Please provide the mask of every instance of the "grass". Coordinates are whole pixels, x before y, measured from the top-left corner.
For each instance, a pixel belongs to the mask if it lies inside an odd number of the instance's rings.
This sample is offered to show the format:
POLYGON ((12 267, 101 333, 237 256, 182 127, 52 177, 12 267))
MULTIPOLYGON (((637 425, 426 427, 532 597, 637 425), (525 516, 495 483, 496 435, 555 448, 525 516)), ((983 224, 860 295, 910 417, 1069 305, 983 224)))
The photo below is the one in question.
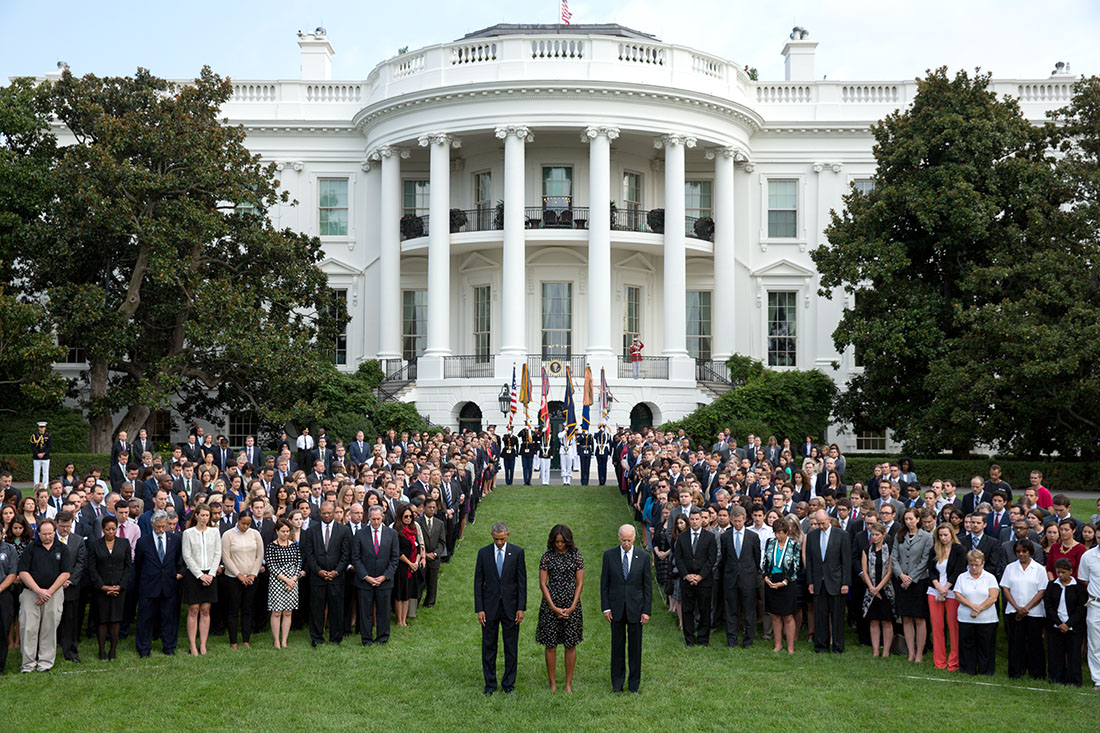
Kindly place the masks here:
MULTIPOLYGON (((813 655, 804 631, 794 656, 772 654, 769 644, 759 642, 751 650, 727 649, 718 637, 710 648, 685 649, 676 622, 655 597, 653 619, 644 631, 641 696, 610 694, 609 629, 599 612, 599 565, 603 550, 616 544, 616 528, 628 515, 616 488, 575 487, 502 487, 486 500, 452 563, 444 566, 437 605, 393 633, 387 647, 362 648, 354 637, 337 647, 310 648, 306 631, 292 633, 287 651, 272 650, 268 633, 253 636, 253 649, 231 652, 225 637, 212 637, 209 656, 198 660, 187 656, 182 622, 180 653, 175 657, 154 656, 138 661, 131 640, 123 643, 117 663, 98 662, 94 640, 81 643, 82 666, 62 661, 48 674, 16 674, 18 651, 14 650, 3 685, 10 708, 42 730, 81 729, 93 716, 119 730, 246 729, 261 731, 363 729, 517 731, 578 731, 742 728, 796 730, 865 730, 888 721, 910 730, 983 729, 994 714, 999 721, 1010 715, 1016 731, 1050 726, 1056 708, 1062 729, 1088 729, 1100 706, 1100 696, 1087 687, 1079 689, 1007 679, 1004 634, 999 635, 998 676, 978 681, 933 668, 930 653, 921 665, 911 665, 903 658, 875 659, 850 636, 846 655, 813 655), (522 626, 516 696, 481 697, 480 632, 473 611, 471 587, 475 550, 489 541, 489 525, 498 519, 509 523, 513 541, 526 549, 528 573, 528 618, 522 626), (582 601, 585 623, 572 697, 561 691, 564 669, 558 661, 559 693, 548 691, 542 650, 533 640, 539 600, 536 569, 551 525, 568 523, 589 566, 582 601)), ((1088 517, 1095 509, 1095 501, 1077 500, 1074 515, 1088 517)))

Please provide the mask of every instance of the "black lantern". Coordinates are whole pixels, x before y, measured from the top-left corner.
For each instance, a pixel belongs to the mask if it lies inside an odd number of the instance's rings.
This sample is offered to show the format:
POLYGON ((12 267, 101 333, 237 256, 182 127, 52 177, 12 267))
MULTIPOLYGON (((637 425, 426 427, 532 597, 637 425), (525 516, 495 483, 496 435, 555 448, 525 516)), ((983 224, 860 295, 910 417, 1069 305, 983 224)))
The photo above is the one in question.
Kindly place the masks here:
POLYGON ((504 383, 498 397, 498 402, 502 415, 506 415, 510 412, 511 398, 511 393, 508 383, 504 383))

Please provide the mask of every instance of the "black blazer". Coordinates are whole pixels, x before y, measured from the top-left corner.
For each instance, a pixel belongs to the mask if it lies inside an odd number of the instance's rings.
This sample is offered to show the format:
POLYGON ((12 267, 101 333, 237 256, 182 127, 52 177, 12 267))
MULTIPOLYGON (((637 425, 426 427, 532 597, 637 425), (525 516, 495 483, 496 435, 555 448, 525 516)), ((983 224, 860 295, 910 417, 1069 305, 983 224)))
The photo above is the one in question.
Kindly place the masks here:
POLYGON ((397 532, 388 527, 382 526, 380 534, 379 550, 376 554, 373 547, 373 528, 367 523, 351 540, 351 561, 354 567, 356 587, 362 589, 374 588, 364 578, 369 577, 385 576, 386 580, 378 587, 382 590, 393 588, 393 579, 399 562, 399 548, 397 532))
POLYGON ((111 466, 109 472, 109 482, 112 491, 118 491, 121 486, 126 480, 125 472, 117 461, 111 463, 111 466))
POLYGON ((832 595, 839 595, 841 587, 850 585, 852 568, 852 547, 845 532, 834 527, 830 532, 824 562, 820 552, 821 529, 815 529, 808 534, 805 542, 807 573, 808 583, 817 586, 823 586, 826 592, 832 595))
POLYGON ((318 570, 341 571, 332 582, 341 586, 343 585, 344 573, 350 561, 351 555, 351 532, 349 527, 333 521, 327 552, 324 546, 323 524, 319 521, 302 533, 300 542, 303 559, 303 566, 313 582, 326 582, 317 577, 318 570))
POLYGON ((139 598, 173 597, 177 595, 177 574, 182 574, 184 570, 181 548, 181 535, 177 532, 166 532, 165 537, 165 558, 161 560, 156 546, 154 532, 143 533, 137 543, 134 562, 139 590, 139 598))
POLYGON ((131 576, 132 563, 130 545, 128 540, 124 538, 116 538, 113 550, 108 550, 105 540, 101 538, 88 544, 88 569, 91 580, 92 587, 97 590, 105 585, 119 585, 122 590, 126 590, 131 576))
POLYGON ((690 574, 697 574, 702 577, 697 586, 708 587, 712 581, 713 569, 717 561, 717 542, 712 532, 701 529, 693 553, 691 546, 691 529, 680 534, 674 548, 674 557, 681 579, 690 574))
POLYGON ((617 546, 605 551, 602 564, 600 589, 601 599, 601 610, 611 610, 612 620, 617 622, 640 623, 641 615, 651 615, 652 593, 652 574, 649 555, 636 547, 632 548, 628 577, 624 581, 622 574, 621 547, 617 546))
MULTIPOLYGON (((967 564, 966 557, 967 549, 961 544, 957 543, 952 545, 949 554, 946 569, 947 580, 953 587, 960 574, 967 571, 967 564)), ((930 579, 939 580, 939 574, 936 566, 935 543, 931 549, 927 566, 930 579)))
POLYGON ((496 565, 496 547, 494 542, 478 550, 475 568, 474 581, 474 595, 475 613, 485 612, 486 621, 495 621, 502 618, 511 619, 515 617, 517 611, 526 610, 526 579, 525 556, 522 547, 509 543, 505 547, 505 557, 501 573, 498 577, 496 565))
POLYGON ((966 515, 974 512, 977 505, 983 502, 991 501, 992 496, 989 492, 983 491, 981 495, 977 496, 971 491, 962 497, 962 502, 961 511, 966 515))
POLYGON ((731 526, 721 535, 720 544, 725 583, 725 588, 739 587, 745 589, 756 589, 760 571, 762 550, 759 537, 756 532, 745 529, 741 532, 743 537, 740 560, 736 556, 734 542, 734 530, 731 526))
POLYGON ((999 579, 1002 574, 1004 569, 1000 564, 999 542, 991 535, 987 533, 983 533, 977 547, 972 546, 972 538, 967 534, 960 538, 960 544, 968 550, 977 549, 983 553, 984 559, 985 569, 999 579))
MULTIPOLYGON (((1072 631, 1079 632, 1084 630, 1086 610, 1085 604, 1088 599, 1087 588, 1086 584, 1079 582, 1064 588, 1057 579, 1049 582, 1043 600, 1047 622, 1049 629, 1056 629, 1061 623, 1057 616, 1057 611, 1062 593, 1066 593, 1066 605, 1069 616, 1067 624, 1072 631)), ((1048 634, 1053 633, 1048 629, 1048 634)))

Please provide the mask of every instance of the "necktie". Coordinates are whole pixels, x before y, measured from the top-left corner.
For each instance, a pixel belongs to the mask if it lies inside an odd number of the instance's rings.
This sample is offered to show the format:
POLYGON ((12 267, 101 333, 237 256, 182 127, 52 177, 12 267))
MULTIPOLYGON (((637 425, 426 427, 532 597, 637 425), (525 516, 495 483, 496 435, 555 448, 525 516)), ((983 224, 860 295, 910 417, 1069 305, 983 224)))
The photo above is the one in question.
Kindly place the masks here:
POLYGON ((737 531, 734 536, 735 544, 735 554, 738 559, 740 559, 742 545, 742 541, 741 532, 737 531))
POLYGON ((503 571, 504 553, 503 548, 498 548, 497 553, 496 563, 498 572, 498 577, 502 577, 503 571))
POLYGON ((163 535, 158 535, 157 542, 158 551, 159 559, 163 562, 165 556, 164 539, 163 535))
POLYGON ((820 541, 821 548, 822 560, 824 563, 826 554, 828 541, 828 535, 827 531, 821 531, 821 543, 820 541))
POLYGON ((448 484, 444 484, 444 496, 447 507, 449 508, 451 501, 451 492, 448 484))
POLYGON ((373 534, 373 545, 375 554, 379 553, 379 533, 377 529, 374 529, 373 534))
POLYGON ((692 552, 694 553, 697 537, 698 539, 698 533, 693 531, 691 539, 691 544, 692 552))
POLYGON ((121 538, 125 539, 125 523, 121 524, 123 525, 119 525, 118 530, 118 536, 121 538))
POLYGON ((100 506, 97 505, 95 509, 97 518, 101 517, 101 510, 100 506))
POLYGON ((627 552, 623 552, 622 559, 622 568, 624 582, 626 580, 629 572, 629 556, 627 552))
POLYGON ((324 534, 324 546, 326 553, 329 547, 329 543, 331 528, 330 530, 331 524, 326 524, 324 534))

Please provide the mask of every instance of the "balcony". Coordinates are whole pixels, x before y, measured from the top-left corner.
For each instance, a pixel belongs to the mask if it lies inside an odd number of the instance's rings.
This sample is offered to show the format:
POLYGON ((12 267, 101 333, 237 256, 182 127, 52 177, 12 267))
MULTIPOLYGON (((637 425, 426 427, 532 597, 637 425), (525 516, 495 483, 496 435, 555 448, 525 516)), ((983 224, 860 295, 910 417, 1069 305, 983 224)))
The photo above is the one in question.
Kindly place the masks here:
MULTIPOLYGON (((639 379, 660 379, 665 380, 669 379, 669 357, 643 356, 639 363, 639 379)), ((618 378, 623 379, 633 378, 633 366, 630 357, 618 356, 618 378)))
MULTIPOLYGON (((587 230, 589 225, 589 207, 552 208, 534 207, 524 208, 524 225, 526 230, 587 230)), ((611 211, 611 230, 645 233, 663 233, 663 210, 652 211, 637 209, 611 211)), ((450 231, 454 233, 503 230, 501 214, 494 209, 452 209, 450 231)), ((402 241, 427 236, 429 231, 430 215, 426 214, 408 214, 401 216, 400 235, 402 241)), ((706 217, 685 216, 684 228, 686 236, 713 243, 714 228, 713 219, 706 217)))
POLYGON ((494 376, 494 356, 487 355, 465 355, 444 357, 444 379, 467 378, 490 378, 494 376))
POLYGON ((549 377, 565 377, 565 366, 570 366, 575 382, 578 378, 583 381, 586 359, 584 355, 562 356, 540 355, 534 354, 527 357, 526 361, 533 380, 540 377, 542 367, 546 365, 549 377))

